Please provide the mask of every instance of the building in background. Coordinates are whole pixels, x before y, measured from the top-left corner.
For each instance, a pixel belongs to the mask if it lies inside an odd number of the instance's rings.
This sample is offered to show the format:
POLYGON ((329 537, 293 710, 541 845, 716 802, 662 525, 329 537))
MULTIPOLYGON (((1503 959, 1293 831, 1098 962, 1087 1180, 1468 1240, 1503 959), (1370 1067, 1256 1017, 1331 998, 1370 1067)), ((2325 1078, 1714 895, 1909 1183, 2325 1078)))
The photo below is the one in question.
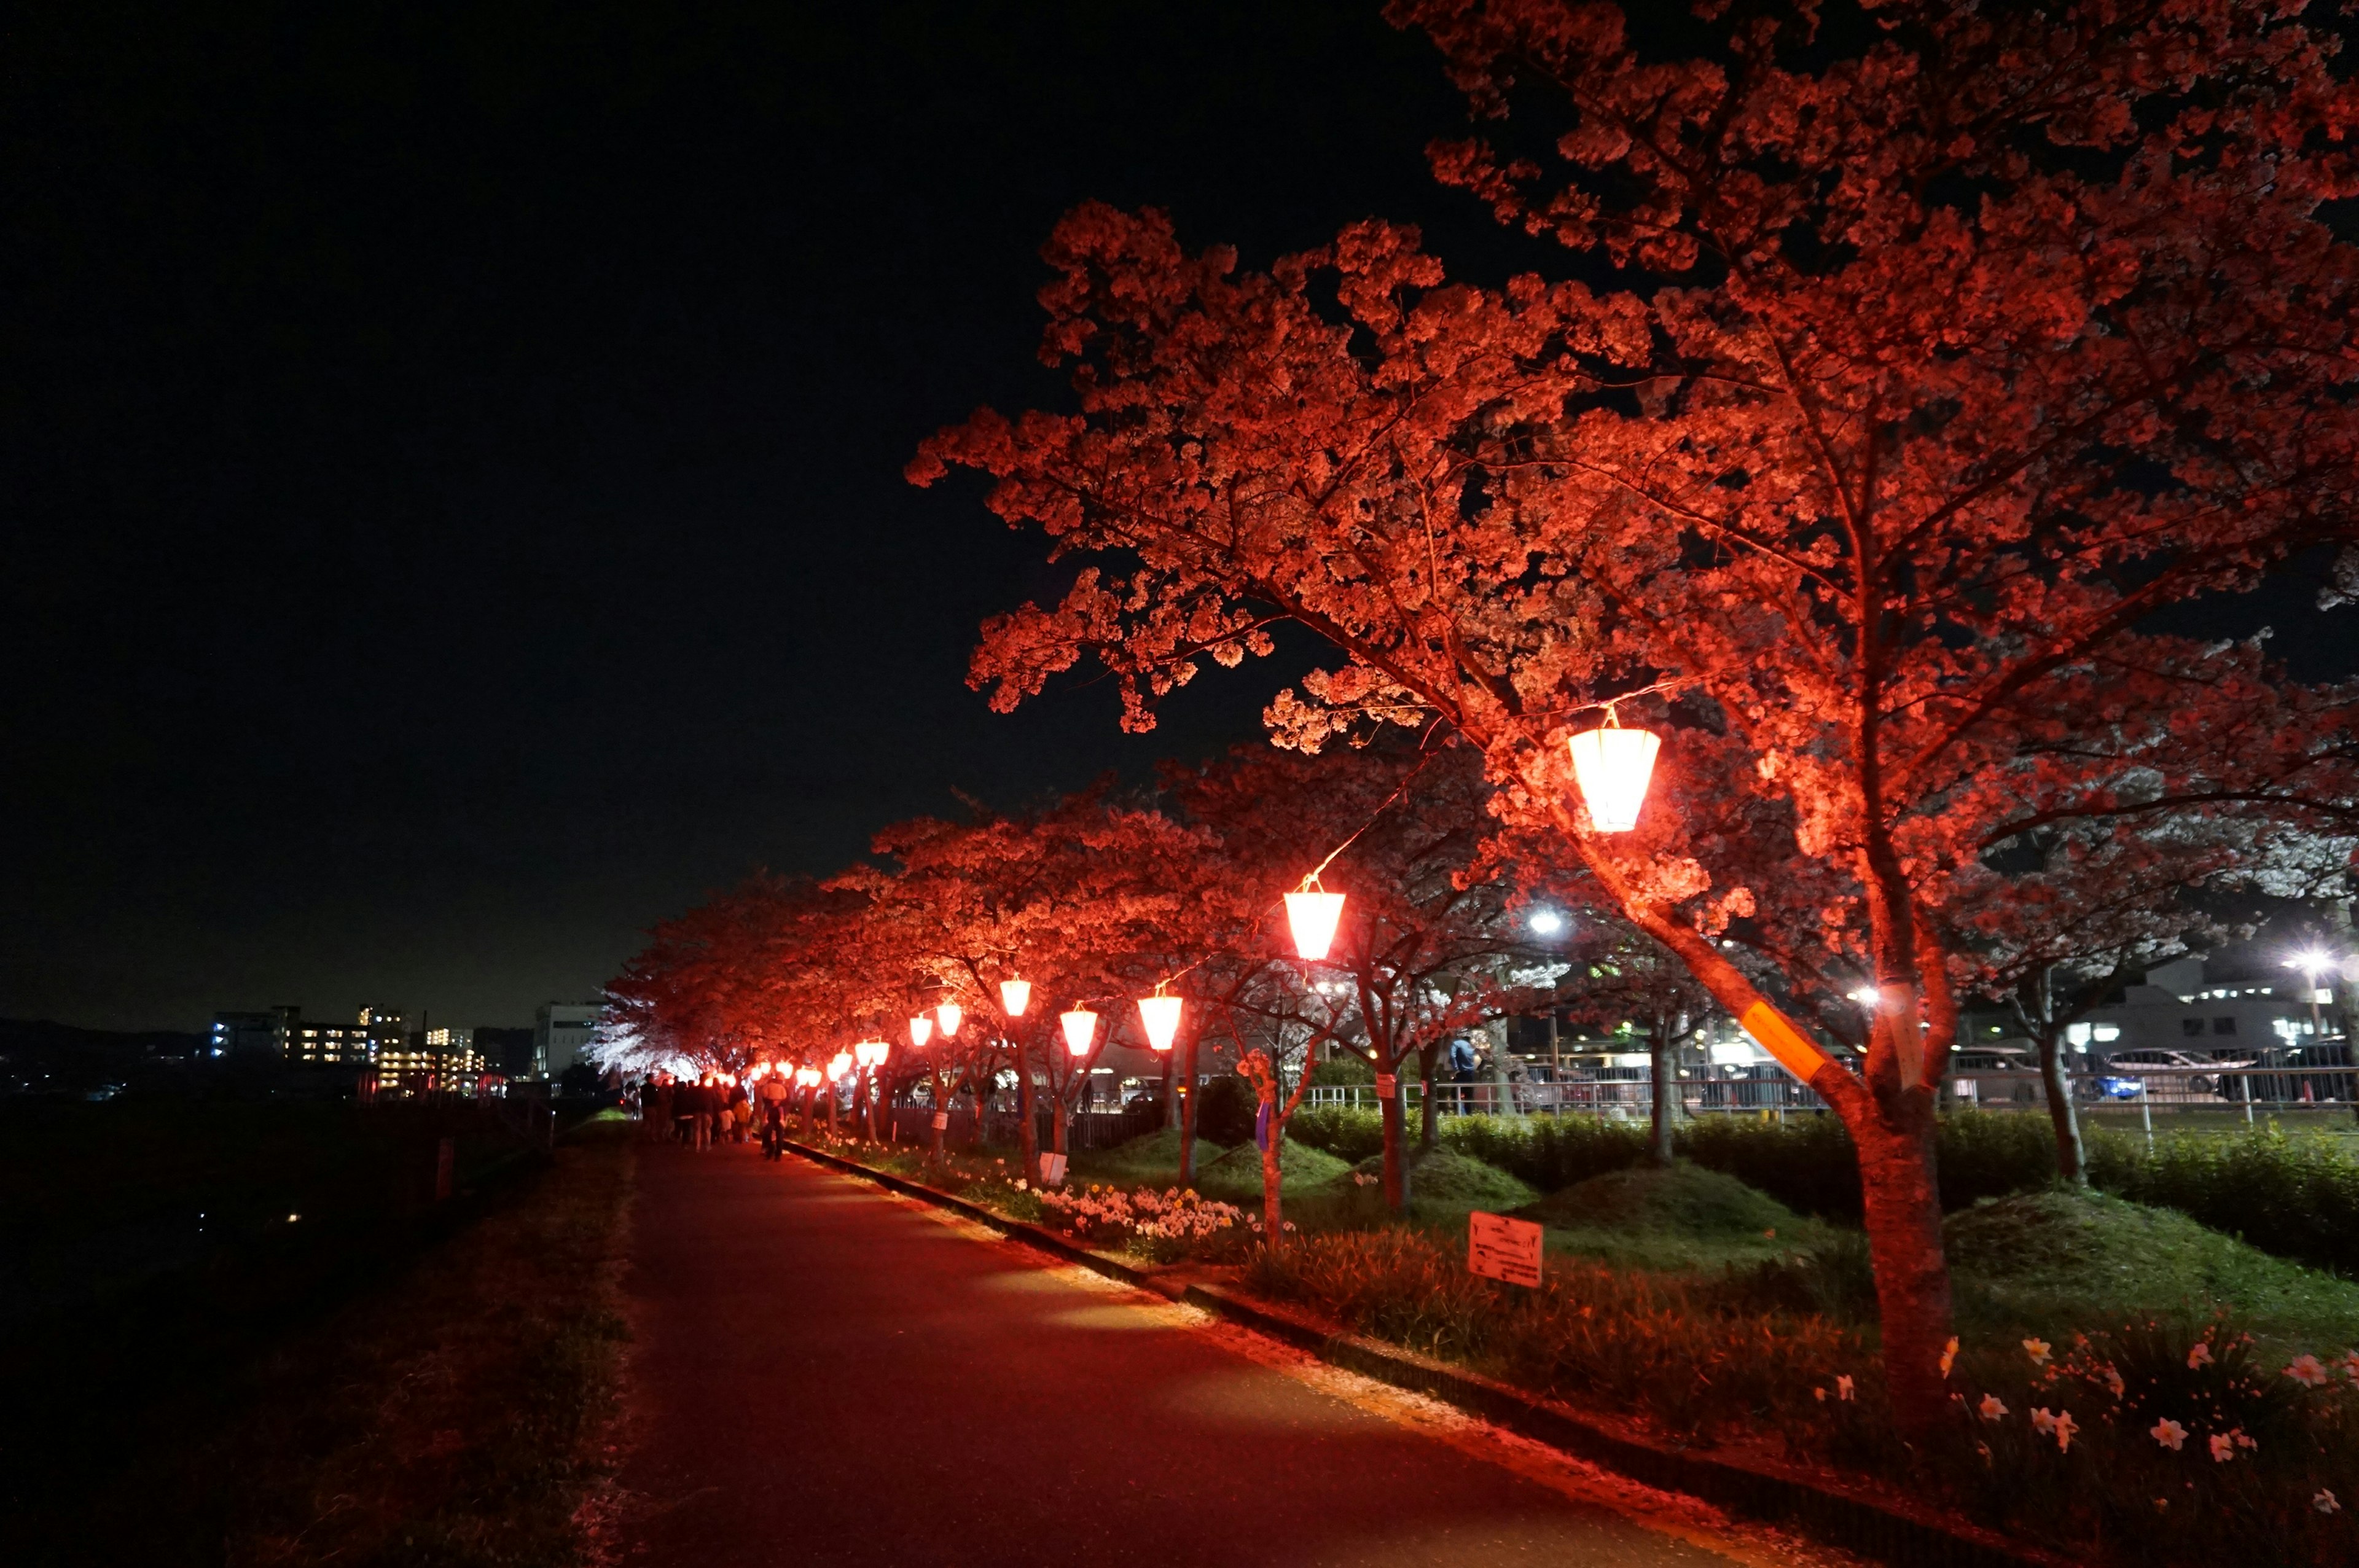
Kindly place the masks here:
POLYGON ((426 1031, 425 1045, 435 1060, 435 1070, 442 1086, 448 1087, 459 1079, 474 1077, 485 1070, 484 1059, 473 1044, 476 1031, 467 1028, 439 1028, 426 1031))
POLYGON ((484 1071, 510 1079, 527 1079, 535 1076, 537 1030, 530 1026, 478 1026, 473 1032, 475 1049, 483 1060, 484 1071))
POLYGON ((536 1015, 533 1076, 553 1080, 577 1063, 585 1061, 587 1049, 592 1041, 602 1005, 594 1002, 578 1003, 549 1002, 538 1007, 536 1015))
POLYGON ((281 1049, 277 1011, 219 1011, 214 1014, 209 1039, 208 1053, 212 1057, 260 1054, 277 1054, 281 1049))

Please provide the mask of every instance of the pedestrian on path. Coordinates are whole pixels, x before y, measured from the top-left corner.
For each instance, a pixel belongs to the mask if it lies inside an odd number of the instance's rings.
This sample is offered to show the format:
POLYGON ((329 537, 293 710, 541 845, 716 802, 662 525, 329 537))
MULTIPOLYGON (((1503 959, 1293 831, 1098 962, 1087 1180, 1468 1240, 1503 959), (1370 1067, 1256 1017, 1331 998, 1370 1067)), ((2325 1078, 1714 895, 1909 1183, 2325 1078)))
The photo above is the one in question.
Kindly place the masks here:
POLYGON ((774 1071, 762 1080, 759 1092, 763 1111, 763 1147, 765 1158, 774 1160, 781 1158, 784 1137, 785 1107, 790 1092, 782 1073, 774 1071))

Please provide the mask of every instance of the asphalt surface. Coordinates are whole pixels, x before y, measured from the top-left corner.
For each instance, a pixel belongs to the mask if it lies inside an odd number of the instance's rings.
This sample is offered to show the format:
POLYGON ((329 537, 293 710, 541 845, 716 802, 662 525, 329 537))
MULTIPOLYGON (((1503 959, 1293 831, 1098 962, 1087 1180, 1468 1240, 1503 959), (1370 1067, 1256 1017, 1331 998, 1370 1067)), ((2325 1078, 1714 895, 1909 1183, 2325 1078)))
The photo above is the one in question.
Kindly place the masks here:
POLYGON ((627 1565, 844 1564, 1572 1564, 1614 1568, 1705 1568, 1764 1557, 1593 1502, 1485 1448, 1485 1430, 1462 1422, 1429 1430, 1373 1399, 1329 1392, 1307 1362, 1152 1298, 1108 1284, 849 1178, 738 1146, 701 1152, 642 1145, 628 1289, 636 1334, 620 1558, 627 1565))

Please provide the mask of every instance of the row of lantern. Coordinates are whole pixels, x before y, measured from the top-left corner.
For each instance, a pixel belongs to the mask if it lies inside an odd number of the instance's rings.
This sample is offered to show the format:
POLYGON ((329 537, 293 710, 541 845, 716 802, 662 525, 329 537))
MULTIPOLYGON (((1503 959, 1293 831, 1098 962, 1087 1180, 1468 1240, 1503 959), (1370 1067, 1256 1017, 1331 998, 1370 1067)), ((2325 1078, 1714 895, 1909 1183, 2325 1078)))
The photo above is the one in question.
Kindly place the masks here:
MULTIPOLYGON (((1649 785, 1660 739, 1647 730, 1622 728, 1611 705, 1603 727, 1571 736, 1568 742, 1576 779, 1595 831, 1609 833, 1633 830, 1649 785)), ((1300 888, 1283 896, 1299 957, 1306 962, 1321 961, 1330 954, 1347 895, 1323 890, 1314 871, 1300 888)), ((1173 1048, 1184 1003, 1159 986, 1155 995, 1136 1000, 1149 1047, 1159 1054, 1173 1048)), ((911 1047, 925 1048, 938 1029, 943 1040, 955 1039, 963 1023, 963 1009, 955 1001, 943 1001, 929 1015, 918 1013, 908 1021, 911 1047)), ((1070 1055, 1087 1057, 1094 1044, 1099 1014, 1078 1005, 1059 1017, 1070 1055)), ((855 1055, 838 1054, 824 1077, 838 1080, 855 1060, 864 1070, 881 1066, 891 1052, 886 1041, 863 1041, 854 1047, 855 1055)), ((1027 1012, 1032 986, 1022 979, 999 981, 1003 1010, 1012 1019, 1027 1012)), ((797 1082, 814 1088, 822 1079, 818 1068, 799 1070, 797 1082)))

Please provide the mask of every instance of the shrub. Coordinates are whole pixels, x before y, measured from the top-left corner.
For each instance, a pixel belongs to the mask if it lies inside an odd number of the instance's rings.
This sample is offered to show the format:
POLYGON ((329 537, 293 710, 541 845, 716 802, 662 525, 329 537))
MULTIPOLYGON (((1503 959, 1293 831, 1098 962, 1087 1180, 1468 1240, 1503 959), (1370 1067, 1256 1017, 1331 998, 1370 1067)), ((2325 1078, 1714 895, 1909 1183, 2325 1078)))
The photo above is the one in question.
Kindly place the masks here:
POLYGON ((2104 1190, 2135 1201, 2180 1210, 2212 1228, 2234 1234, 2267 1251, 2359 1278, 2359 1162, 2326 1135, 2290 1137, 2274 1123, 2247 1134, 2230 1137, 2177 1134, 2159 1141, 2150 1156, 2128 1138, 2106 1137, 2092 1149, 2092 1181, 2104 1190))
POLYGON ((1337 1157, 1348 1163, 1355 1163, 1382 1150, 1382 1113, 1369 1107, 1321 1106, 1301 1109, 1288 1121, 1288 1138, 1337 1157))
POLYGON ((1832 1114, 1756 1121, 1721 1117, 1690 1121, 1680 1130, 1679 1152, 1697 1164, 1726 1173, 1767 1193, 1797 1212, 1855 1223, 1863 1212, 1855 1155, 1848 1133, 1832 1114))
POLYGON ((1213 1074, 1199 1090, 1195 1130, 1199 1137, 1226 1148, 1253 1142, 1258 1104, 1254 1087, 1243 1077, 1231 1073, 1213 1074))
POLYGON ((1443 1119, 1440 1138, 1444 1145, 1516 1176, 1540 1193, 1553 1192, 1603 1173, 1629 1168, 1645 1158, 1647 1133, 1640 1124, 1584 1117, 1510 1118, 1499 1117, 1455 1117, 1443 1119))

